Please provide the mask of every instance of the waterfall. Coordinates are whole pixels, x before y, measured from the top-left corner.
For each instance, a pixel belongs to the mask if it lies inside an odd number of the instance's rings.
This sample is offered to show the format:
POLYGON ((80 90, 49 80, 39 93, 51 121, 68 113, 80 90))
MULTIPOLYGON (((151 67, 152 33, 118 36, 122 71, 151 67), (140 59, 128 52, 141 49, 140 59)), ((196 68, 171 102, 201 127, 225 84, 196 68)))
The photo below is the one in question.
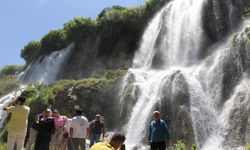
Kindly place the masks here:
POLYGON ((44 57, 41 57, 30 66, 29 66, 25 72, 19 80, 21 80, 21 83, 28 84, 33 84, 37 83, 50 84, 56 81, 56 80, 61 67, 62 69, 62 65, 69 55, 70 52, 74 45, 73 43, 66 48, 59 51, 54 52, 48 56, 44 57))
MULTIPOLYGON (((134 58, 134 64, 124 79, 120 94, 120 105, 126 103, 128 108, 128 122, 124 127, 126 134, 128 149, 145 149, 141 145, 146 144, 148 126, 151 119, 152 113, 155 109, 160 109, 166 112, 165 114, 171 115, 175 125, 174 127, 176 132, 183 127, 178 121, 179 110, 187 108, 188 116, 185 120, 186 122, 190 121, 192 130, 188 139, 193 138, 193 142, 201 149, 208 150, 229 148, 235 146, 242 146, 241 143, 230 144, 230 142, 226 143, 226 135, 230 134, 228 124, 229 116, 232 108, 237 98, 238 88, 234 89, 234 94, 225 93, 232 90, 230 85, 234 86, 246 82, 244 79, 240 82, 244 71, 241 53, 237 47, 240 43, 235 43, 236 48, 232 49, 231 43, 234 42, 235 38, 229 38, 227 42, 221 42, 209 47, 211 52, 208 56, 202 59, 199 55, 203 50, 202 46, 205 38, 202 23, 202 9, 205 4, 206 0, 175 0, 168 3, 151 21, 145 31, 141 41, 141 44, 134 58), (225 81, 228 77, 228 85, 225 85, 225 81), (230 99, 228 101, 225 95, 229 95, 230 99)), ((173 133, 176 138, 181 138, 181 133, 173 133)), ((216 16, 216 21, 223 18, 216 16)), ((216 0, 212 2, 216 5, 216 0)), ((121 108, 121 113, 125 110, 121 108)), ((244 94, 248 93, 245 90, 244 94)))
POLYGON ((192 64, 196 63, 198 59, 197 55, 199 51, 202 38, 201 17, 201 12, 202 8, 203 0, 193 1, 195 0, 176 0, 171 2, 156 15, 145 32, 142 39, 142 43, 134 59, 134 66, 138 68, 148 68, 146 69, 157 67, 180 66, 192 64))
POLYGON ((4 125, 4 123, 7 117, 7 113, 1 109, 3 108, 3 107, 14 99, 21 95, 22 91, 24 91, 26 88, 26 86, 22 86, 17 90, 12 92, 1 98, 0 99, 0 129, 2 129, 4 125))

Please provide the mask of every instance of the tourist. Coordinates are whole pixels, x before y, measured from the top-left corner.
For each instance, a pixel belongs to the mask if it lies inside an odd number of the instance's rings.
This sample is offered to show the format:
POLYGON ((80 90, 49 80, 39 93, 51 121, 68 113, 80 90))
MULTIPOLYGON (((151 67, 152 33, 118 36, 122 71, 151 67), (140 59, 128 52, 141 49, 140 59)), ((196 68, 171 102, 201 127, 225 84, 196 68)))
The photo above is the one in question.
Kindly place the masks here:
POLYGON ((51 144, 52 144, 52 148, 55 150, 60 149, 62 145, 64 131, 64 127, 67 121, 67 117, 65 116, 60 115, 59 111, 56 109, 53 110, 53 115, 55 127, 55 134, 53 134, 51 144))
POLYGON ((125 146, 124 144, 125 138, 124 134, 120 133, 115 133, 112 137, 110 141, 111 142, 100 142, 94 145, 89 149, 92 150, 116 150, 120 149, 121 150, 125 150, 125 146))
POLYGON ((24 143, 26 134, 28 119, 27 121, 30 110, 30 108, 24 105, 26 99, 25 98, 20 96, 15 100, 16 106, 11 106, 9 105, 3 108, 4 111, 11 113, 11 117, 9 122, 8 125, 7 132, 8 130, 7 149, 8 150, 13 150, 15 145, 16 145, 16 150, 23 150, 24 143))
POLYGON ((153 114, 153 120, 150 125, 149 143, 151 148, 151 150, 165 150, 167 146, 168 148, 170 137, 169 132, 166 123, 162 120, 160 118, 160 112, 158 111, 154 111, 153 114))
POLYGON ((65 123, 65 128, 63 136, 62 146, 62 150, 72 150, 73 148, 72 149, 72 144, 70 140, 69 142, 69 136, 70 130, 72 119, 68 118, 66 124, 65 123))
POLYGON ((46 109, 43 115, 43 117, 39 118, 38 123, 38 131, 36 140, 35 145, 35 150, 49 150, 49 146, 51 139, 51 135, 55 133, 55 129, 54 120, 52 116, 52 113, 50 109, 46 109))
POLYGON ((101 117, 98 113, 95 117, 95 120, 91 121, 90 124, 90 147, 96 143, 97 143, 100 141, 101 133, 104 139, 105 131, 104 124, 101 120, 101 117))
POLYGON ((87 118, 82 115, 83 114, 82 110, 78 109, 76 111, 76 116, 72 119, 70 131, 70 138, 72 141, 72 145, 73 143, 74 150, 85 150, 86 148, 86 139, 89 135, 89 123, 87 118))
POLYGON ((29 132, 29 140, 27 146, 27 150, 31 150, 32 145, 35 143, 38 131, 38 120, 39 120, 43 117, 44 113, 43 111, 43 113, 36 115, 32 121, 32 122, 29 132))

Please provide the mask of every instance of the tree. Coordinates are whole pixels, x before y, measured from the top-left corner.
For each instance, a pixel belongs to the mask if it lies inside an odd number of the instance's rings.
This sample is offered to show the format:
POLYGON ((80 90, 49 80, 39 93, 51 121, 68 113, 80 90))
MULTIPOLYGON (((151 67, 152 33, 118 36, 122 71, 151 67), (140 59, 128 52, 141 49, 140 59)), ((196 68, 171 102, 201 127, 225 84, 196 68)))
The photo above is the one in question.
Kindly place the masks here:
POLYGON ((37 41, 32 41, 28 43, 21 51, 21 57, 25 60, 27 64, 31 63, 33 59, 34 60, 38 55, 41 47, 41 43, 37 41))
POLYGON ((66 38, 68 42, 75 42, 84 40, 85 38, 89 37, 95 33, 96 29, 96 22, 94 21, 89 18, 75 18, 69 22, 65 24, 64 25, 64 29, 66 32, 66 38))
POLYGON ((45 55, 52 53, 52 52, 60 50, 66 47, 67 46, 65 32, 64 30, 52 30, 41 39, 41 48, 39 54, 40 55, 46 54, 45 55))
POLYGON ((9 66, 5 66, 0 72, 0 78, 3 78, 4 77, 16 75, 18 72, 22 71, 23 67, 21 66, 11 65, 7 65, 9 66))

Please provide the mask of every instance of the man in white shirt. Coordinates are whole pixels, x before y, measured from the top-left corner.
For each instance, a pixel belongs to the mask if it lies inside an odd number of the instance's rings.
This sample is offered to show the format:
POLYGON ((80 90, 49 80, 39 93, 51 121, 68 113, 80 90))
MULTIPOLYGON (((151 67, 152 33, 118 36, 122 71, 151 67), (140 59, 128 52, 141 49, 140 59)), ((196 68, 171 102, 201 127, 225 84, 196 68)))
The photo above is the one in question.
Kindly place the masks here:
POLYGON ((82 111, 80 110, 76 110, 77 117, 76 115, 72 120, 70 130, 70 138, 72 141, 72 145, 73 143, 74 150, 85 150, 86 148, 86 139, 89 135, 89 123, 87 118, 82 115, 82 111))

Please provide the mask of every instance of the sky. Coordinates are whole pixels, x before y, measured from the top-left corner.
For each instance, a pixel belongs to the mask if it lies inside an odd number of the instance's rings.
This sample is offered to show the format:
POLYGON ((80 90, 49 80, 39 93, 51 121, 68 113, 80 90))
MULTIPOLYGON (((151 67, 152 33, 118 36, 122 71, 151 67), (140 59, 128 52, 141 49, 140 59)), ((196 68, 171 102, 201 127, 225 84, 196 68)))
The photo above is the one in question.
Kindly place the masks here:
POLYGON ((47 33, 51 30, 58 29, 62 28, 64 23, 69 21, 75 17, 89 17, 95 19, 97 16, 104 8, 113 6, 114 5, 118 5, 126 7, 131 7, 140 5, 144 4, 147 0, 0 0, 0 69, 7 65, 21 65, 25 63, 23 59, 20 56, 20 51, 28 42, 33 41, 38 41, 47 33))

